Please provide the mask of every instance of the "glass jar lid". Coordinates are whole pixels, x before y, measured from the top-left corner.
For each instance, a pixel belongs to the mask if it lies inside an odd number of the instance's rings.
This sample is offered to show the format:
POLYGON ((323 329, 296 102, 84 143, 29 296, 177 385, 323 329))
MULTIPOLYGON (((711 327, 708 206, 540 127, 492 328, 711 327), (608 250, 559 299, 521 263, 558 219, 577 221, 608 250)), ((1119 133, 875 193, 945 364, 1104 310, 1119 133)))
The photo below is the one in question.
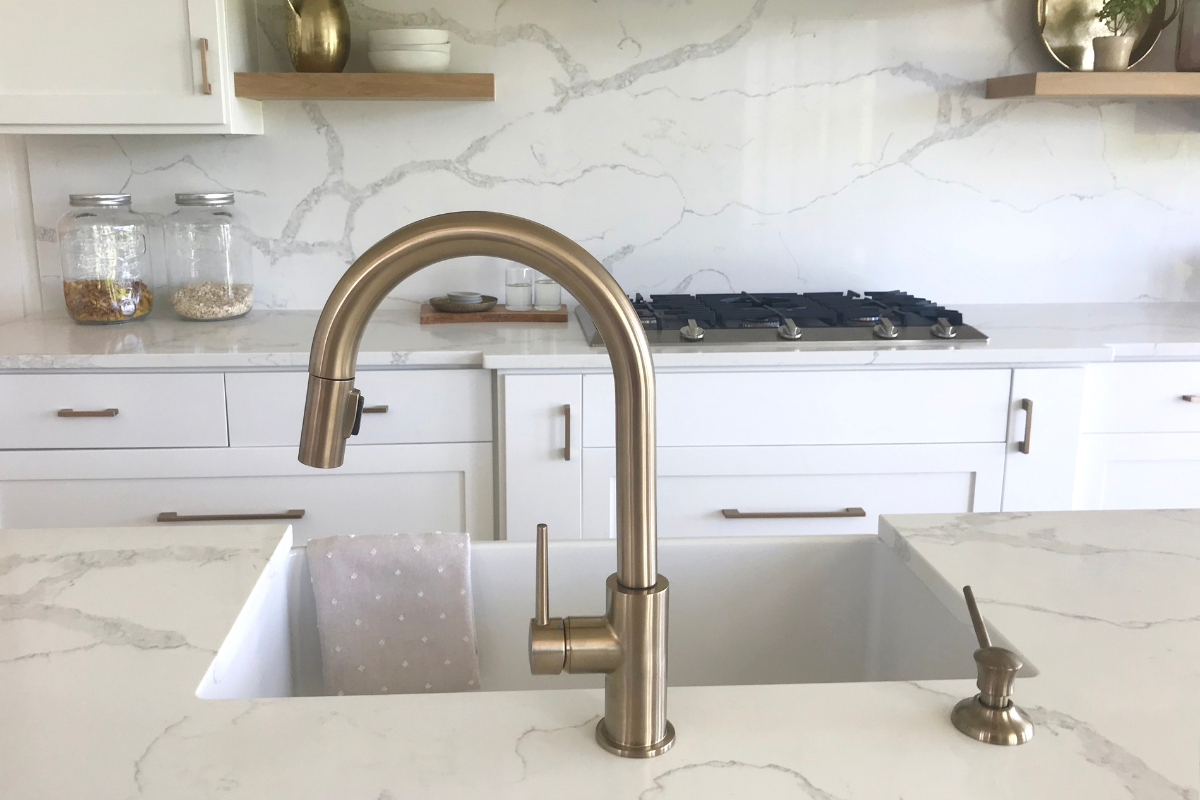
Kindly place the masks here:
POLYGON ((74 207, 119 207, 131 205, 131 195, 127 194, 70 194, 69 199, 69 204, 74 207))
POLYGON ((234 204, 234 192, 217 192, 215 193, 175 193, 175 203, 180 206, 222 206, 234 204))

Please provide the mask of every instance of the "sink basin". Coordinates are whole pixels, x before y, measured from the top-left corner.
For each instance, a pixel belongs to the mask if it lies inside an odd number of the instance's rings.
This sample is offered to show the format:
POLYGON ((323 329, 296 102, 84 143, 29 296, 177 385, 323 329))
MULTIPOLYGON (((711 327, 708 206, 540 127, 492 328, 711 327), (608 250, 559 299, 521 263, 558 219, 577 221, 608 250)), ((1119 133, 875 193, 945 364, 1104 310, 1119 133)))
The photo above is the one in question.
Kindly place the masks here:
MULTIPOLYGON (((671 582, 669 633, 669 684, 674 686, 768 684, 973 678, 975 639, 960 595, 921 561, 909 566, 876 535, 823 537, 663 538, 659 543, 659 569, 671 582)), ((313 592, 304 547, 293 545, 290 532, 280 543, 199 686, 199 698, 297 697, 325 695, 313 592)), ((482 690, 489 691, 599 687, 604 681, 600 675, 531 676, 527 658, 528 624, 534 608, 534 548, 533 543, 485 542, 472 544, 472 577, 482 690)), ((604 582, 615 566, 615 541, 563 541, 550 543, 551 613, 555 616, 604 612, 604 582)), ((996 644, 1014 647, 1001 633, 993 631, 996 644)))

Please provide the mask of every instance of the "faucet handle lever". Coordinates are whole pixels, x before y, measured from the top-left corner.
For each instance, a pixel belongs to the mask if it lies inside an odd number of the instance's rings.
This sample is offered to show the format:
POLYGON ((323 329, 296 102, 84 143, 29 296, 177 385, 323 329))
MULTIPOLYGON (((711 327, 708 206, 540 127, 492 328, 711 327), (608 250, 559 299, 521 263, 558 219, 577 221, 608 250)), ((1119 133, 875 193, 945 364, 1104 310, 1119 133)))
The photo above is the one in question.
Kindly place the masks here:
POLYGON ((535 593, 535 617, 530 621, 529 658, 532 673, 554 675, 562 672, 566 664, 566 632, 564 622, 561 618, 549 618, 548 564, 547 560, 548 540, 548 526, 540 523, 537 527, 535 593))
POLYGON ((548 570, 547 554, 548 544, 548 526, 540 523, 537 527, 535 623, 540 626, 545 626, 549 624, 548 570))

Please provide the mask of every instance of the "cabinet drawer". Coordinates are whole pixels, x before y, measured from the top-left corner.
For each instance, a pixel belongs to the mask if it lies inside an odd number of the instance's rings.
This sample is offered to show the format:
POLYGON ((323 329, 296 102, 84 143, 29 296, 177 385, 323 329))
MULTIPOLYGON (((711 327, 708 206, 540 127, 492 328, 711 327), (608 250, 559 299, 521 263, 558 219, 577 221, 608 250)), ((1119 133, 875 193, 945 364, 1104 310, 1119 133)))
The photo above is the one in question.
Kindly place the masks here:
POLYGON ((1083 433, 1184 432, 1200 432, 1200 402, 1187 402, 1183 396, 1200 396, 1200 363, 1123 363, 1089 366, 1086 370, 1083 424, 1083 433))
POLYGON ((172 531, 191 522, 158 522, 161 513, 174 512, 180 516, 270 514, 303 509, 303 518, 279 520, 279 524, 293 524, 298 540, 345 533, 465 531, 480 539, 493 539, 491 446, 486 444, 362 446, 346 457, 346 466, 335 470, 316 470, 297 463, 294 447, 173 451, 0 453, 0 528, 130 526, 152 526, 162 530, 165 543, 172 531))
MULTIPOLYGON (((1004 442, 1006 433, 1010 370, 925 370, 921 371, 880 371, 741 373, 665 373, 657 378, 658 446, 694 446, 1004 442)), ((584 382, 584 447, 614 447, 615 399, 611 375, 587 375, 584 382)))
MULTIPOLYGON (((355 378, 355 385, 362 392, 367 409, 387 407, 386 413, 364 413, 359 434, 348 441, 353 445, 458 442, 486 442, 492 440, 492 401, 491 372, 482 370, 426 370, 422 371, 360 371, 355 378)), ((229 438, 232 446, 298 445, 308 380, 307 372, 280 372, 276 373, 229 373, 226 377, 229 411, 229 438)))
POLYGON ((181 447, 225 447, 227 440, 223 375, 218 374, 136 374, 0 375, 0 449, 176 448, 181 447), (104 414, 108 416, 59 416, 68 413, 104 414))
MULTIPOLYGON (((1004 444, 805 447, 658 448, 658 532, 661 537, 876 533, 880 513, 960 513, 999 510, 1004 460, 1004 444), (726 515, 725 510, 751 515, 770 513, 803 514, 807 516, 780 518, 726 515)), ((584 538, 609 538, 615 536, 615 449, 585 449, 584 460, 584 538)))

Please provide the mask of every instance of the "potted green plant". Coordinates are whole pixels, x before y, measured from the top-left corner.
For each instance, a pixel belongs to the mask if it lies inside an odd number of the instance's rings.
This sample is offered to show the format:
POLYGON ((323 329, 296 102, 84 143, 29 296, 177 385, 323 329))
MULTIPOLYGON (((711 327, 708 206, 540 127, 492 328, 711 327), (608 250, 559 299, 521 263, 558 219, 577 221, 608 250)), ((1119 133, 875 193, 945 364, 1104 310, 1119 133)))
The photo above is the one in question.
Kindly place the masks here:
POLYGON ((1093 38, 1094 60, 1094 70, 1099 71, 1123 71, 1128 69, 1131 53, 1137 38, 1131 32, 1156 9, 1160 0, 1106 0, 1095 16, 1108 28, 1113 35, 1093 38))

